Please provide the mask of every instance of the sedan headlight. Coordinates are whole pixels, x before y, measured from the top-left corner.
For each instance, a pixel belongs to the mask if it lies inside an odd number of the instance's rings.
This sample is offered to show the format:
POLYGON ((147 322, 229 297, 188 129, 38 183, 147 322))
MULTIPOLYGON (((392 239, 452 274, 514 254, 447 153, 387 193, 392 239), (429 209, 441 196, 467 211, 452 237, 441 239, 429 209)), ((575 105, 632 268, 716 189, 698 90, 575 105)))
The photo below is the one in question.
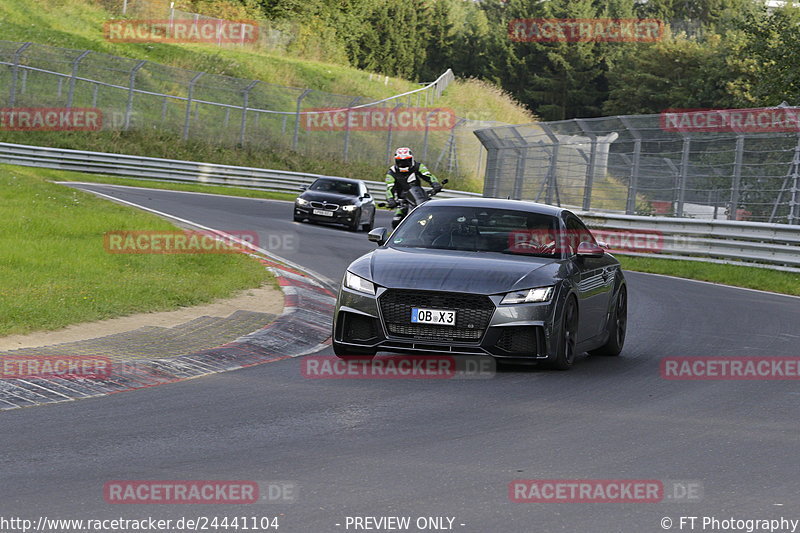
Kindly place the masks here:
POLYGON ((344 286, 352 290, 372 295, 375 295, 375 285, 371 282, 347 271, 344 280, 344 286))
POLYGON ((554 286, 548 286, 507 293, 502 299, 501 304, 513 304, 543 302, 548 302, 551 298, 554 291, 554 286))
POLYGON ((296 204, 300 206, 305 206, 309 204, 310 203, 306 200, 302 198, 298 197, 296 200, 296 204))
POLYGON ((349 212, 355 211, 358 207, 357 205, 343 205, 342 208, 344 211, 349 212))

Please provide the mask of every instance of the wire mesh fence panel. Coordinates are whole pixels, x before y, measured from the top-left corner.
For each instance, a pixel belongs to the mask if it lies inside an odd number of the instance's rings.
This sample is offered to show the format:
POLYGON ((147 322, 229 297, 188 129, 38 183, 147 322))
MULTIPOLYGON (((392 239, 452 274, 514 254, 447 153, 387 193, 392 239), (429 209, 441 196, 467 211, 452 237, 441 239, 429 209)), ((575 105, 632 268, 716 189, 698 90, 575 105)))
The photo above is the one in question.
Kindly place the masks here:
POLYGON ((509 196, 580 208, 616 211, 632 214, 646 214, 713 219, 746 220, 800 224, 800 135, 796 121, 778 121, 800 114, 798 108, 770 108, 761 110, 719 110, 653 115, 607 117, 480 129, 475 133, 488 151, 484 187, 487 196, 509 196), (703 118, 703 123, 686 125, 685 121, 697 120, 697 115, 703 118))

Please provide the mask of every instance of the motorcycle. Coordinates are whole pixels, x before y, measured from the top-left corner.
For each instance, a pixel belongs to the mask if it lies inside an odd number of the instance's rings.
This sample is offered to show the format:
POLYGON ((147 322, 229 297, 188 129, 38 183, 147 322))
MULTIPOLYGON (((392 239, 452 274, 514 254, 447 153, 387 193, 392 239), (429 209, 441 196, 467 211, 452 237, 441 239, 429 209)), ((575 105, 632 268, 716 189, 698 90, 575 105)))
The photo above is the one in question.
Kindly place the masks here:
MULTIPOLYGON (((429 190, 425 190, 422 186, 415 184, 410 187, 401 197, 398 201, 396 207, 399 208, 392 220, 392 229, 396 228, 399 223, 406 217, 409 212, 419 205, 429 200, 443 189, 437 191, 433 189, 429 190)), ((376 204, 380 207, 387 207, 385 202, 376 204)), ((443 186, 449 181, 446 179, 439 183, 443 186)))

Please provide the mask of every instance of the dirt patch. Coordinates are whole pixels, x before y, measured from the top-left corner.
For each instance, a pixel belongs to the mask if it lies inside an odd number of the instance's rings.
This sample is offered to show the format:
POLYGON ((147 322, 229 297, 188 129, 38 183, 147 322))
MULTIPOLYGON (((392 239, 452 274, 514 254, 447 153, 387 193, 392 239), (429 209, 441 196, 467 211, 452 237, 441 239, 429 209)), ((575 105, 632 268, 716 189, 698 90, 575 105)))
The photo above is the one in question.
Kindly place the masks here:
POLYGON ((146 326, 172 327, 203 316, 226 317, 239 310, 264 313, 281 314, 283 309, 283 293, 270 284, 254 289, 245 290, 229 298, 220 300, 204 305, 164 312, 146 313, 111 319, 74 325, 58 330, 0 337, 0 351, 5 351, 23 348, 31 348, 90 339, 130 331, 146 326))

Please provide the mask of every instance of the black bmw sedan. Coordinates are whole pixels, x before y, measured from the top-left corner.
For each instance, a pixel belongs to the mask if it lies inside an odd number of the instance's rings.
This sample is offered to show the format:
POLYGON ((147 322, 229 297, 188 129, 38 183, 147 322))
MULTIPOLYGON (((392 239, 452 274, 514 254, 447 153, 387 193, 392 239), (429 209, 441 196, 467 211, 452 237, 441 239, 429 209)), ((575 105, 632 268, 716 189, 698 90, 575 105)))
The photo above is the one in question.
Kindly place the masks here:
POLYGON ((571 368, 577 353, 618 356, 624 345, 627 317, 627 288, 619 262, 596 243, 591 233, 576 215, 565 209, 522 201, 479 198, 438 200, 425 203, 411 212, 390 236, 385 228, 374 229, 368 237, 380 247, 349 264, 336 303, 333 330, 333 349, 338 356, 373 356, 379 351, 418 353, 489 354, 499 362, 516 363, 540 362, 561 370, 571 368))
POLYGON ((363 181, 352 179, 329 177, 324 177, 316 179, 295 201, 293 218, 297 223, 306 220, 317 222, 342 224, 352 231, 371 230, 374 225, 376 206, 363 181))

